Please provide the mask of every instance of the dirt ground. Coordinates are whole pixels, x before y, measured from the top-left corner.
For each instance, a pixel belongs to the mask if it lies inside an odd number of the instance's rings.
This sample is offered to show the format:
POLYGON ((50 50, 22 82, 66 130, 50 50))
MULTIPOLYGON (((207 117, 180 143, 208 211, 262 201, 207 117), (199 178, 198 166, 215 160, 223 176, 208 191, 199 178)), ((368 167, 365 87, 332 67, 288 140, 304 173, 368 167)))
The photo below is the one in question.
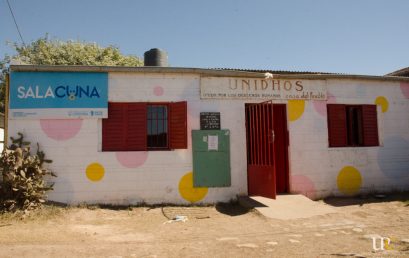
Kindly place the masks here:
MULTIPOLYGON (((254 211, 243 208, 236 204, 223 204, 207 207, 131 207, 127 208, 81 207, 58 207, 49 205, 21 220, 17 215, 4 214, 0 216, 0 257, 409 257, 409 194, 401 194, 379 199, 373 197, 348 199, 338 198, 327 199, 323 202, 335 207, 335 213, 303 219, 289 220, 276 220, 266 218, 254 211), (385 251, 373 251, 372 236, 386 237, 390 238, 390 244, 385 246, 385 251), (187 221, 171 221, 177 215, 187 216, 187 221)), ((376 244, 380 248, 380 239, 376 244)))

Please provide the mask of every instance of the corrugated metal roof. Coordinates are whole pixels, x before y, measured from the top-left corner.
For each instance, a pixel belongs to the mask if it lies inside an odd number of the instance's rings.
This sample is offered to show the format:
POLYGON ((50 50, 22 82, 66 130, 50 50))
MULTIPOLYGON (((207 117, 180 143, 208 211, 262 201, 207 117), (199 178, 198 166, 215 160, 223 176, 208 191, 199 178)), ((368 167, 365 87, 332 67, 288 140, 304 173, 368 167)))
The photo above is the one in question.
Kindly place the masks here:
POLYGON ((241 71, 252 72, 263 73, 282 74, 344 74, 342 73, 337 73, 321 72, 303 71, 293 71, 277 70, 259 69, 247 69, 237 68, 208 68, 211 69, 222 70, 241 71))
POLYGON ((11 65, 10 67, 11 71, 38 71, 61 72, 127 72, 150 73, 166 73, 189 74, 197 74, 203 76, 226 77, 236 77, 259 78, 266 78, 265 72, 273 73, 275 79, 313 79, 317 80, 332 79, 358 79, 384 81, 409 81, 409 77, 389 76, 354 75, 346 74, 320 73, 308 72, 293 72, 283 71, 261 70, 230 69, 222 68, 215 68, 211 69, 199 68, 171 67, 131 67, 109 66, 68 66, 60 65, 56 66, 46 65, 11 65))
POLYGON ((409 67, 405 67, 407 68, 403 68, 399 70, 392 72, 388 74, 385 75, 388 76, 398 76, 409 77, 409 67))

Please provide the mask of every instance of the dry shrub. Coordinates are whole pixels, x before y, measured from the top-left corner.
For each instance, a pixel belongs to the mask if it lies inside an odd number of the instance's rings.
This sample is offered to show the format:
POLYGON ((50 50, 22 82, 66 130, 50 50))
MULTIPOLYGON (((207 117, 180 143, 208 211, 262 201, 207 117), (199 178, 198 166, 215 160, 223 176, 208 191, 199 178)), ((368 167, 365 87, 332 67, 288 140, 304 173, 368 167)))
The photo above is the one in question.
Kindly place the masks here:
POLYGON ((40 207, 45 201, 47 191, 53 190, 53 184, 49 183, 45 180, 47 176, 57 176, 44 164, 53 162, 45 158, 45 153, 41 151, 37 142, 37 150, 35 154, 30 153, 30 142, 24 141, 24 137, 22 133, 18 133, 19 137, 17 138, 10 137, 12 143, 10 147, 4 149, 0 158, 3 180, 0 186, 0 209, 4 211, 14 211, 19 210, 28 211, 40 207))

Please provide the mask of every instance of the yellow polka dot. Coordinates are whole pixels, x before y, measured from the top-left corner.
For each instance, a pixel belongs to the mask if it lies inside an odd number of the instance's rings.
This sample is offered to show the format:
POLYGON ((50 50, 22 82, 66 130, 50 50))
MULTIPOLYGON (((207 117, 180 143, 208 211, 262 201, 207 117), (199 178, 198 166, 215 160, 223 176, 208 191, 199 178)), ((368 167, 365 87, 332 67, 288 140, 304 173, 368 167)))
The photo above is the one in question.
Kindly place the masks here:
POLYGON ((86 169, 86 175, 88 179, 94 182, 100 181, 104 176, 105 170, 103 166, 101 164, 97 163, 92 163, 88 165, 86 169))
POLYGON ((393 250, 392 246, 390 246, 390 241, 396 242, 391 239, 390 240, 389 242, 387 239, 384 239, 384 248, 387 250, 393 250))
POLYGON ((383 113, 387 112, 389 104, 386 98, 382 96, 380 96, 376 98, 375 103, 376 105, 380 105, 382 109, 382 110, 383 113))
POLYGON ((195 188, 193 185, 193 174, 194 173, 190 172, 186 174, 180 179, 179 186, 179 192, 182 197, 186 200, 193 203, 201 200, 206 196, 208 192, 208 188, 204 187, 199 187, 195 188))
POLYGON ((288 107, 289 119, 290 121, 294 121, 298 119, 303 115, 305 107, 305 101, 303 100, 289 100, 288 103, 288 107))
POLYGON ((362 178, 360 172, 355 168, 351 166, 345 166, 339 173, 337 179, 337 185, 340 192, 347 195, 353 195, 358 193, 360 189, 362 182, 362 178))

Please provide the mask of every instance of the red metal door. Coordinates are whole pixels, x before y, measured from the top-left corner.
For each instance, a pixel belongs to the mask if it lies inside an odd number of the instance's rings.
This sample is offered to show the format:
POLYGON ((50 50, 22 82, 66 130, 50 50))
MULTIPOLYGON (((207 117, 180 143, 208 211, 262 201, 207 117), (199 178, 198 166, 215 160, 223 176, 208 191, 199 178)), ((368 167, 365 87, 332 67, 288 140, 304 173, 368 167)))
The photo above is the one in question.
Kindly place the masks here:
POLYGON ((286 104, 273 104, 274 135, 275 133, 274 142, 274 147, 275 151, 274 155, 275 159, 276 186, 276 190, 277 194, 289 192, 288 153, 289 139, 287 125, 286 104))
POLYGON ((267 101, 259 104, 246 104, 246 114, 247 160, 248 182, 248 191, 249 195, 256 195, 275 199, 276 195, 276 184, 275 161, 274 132, 273 105, 271 101, 267 101))

